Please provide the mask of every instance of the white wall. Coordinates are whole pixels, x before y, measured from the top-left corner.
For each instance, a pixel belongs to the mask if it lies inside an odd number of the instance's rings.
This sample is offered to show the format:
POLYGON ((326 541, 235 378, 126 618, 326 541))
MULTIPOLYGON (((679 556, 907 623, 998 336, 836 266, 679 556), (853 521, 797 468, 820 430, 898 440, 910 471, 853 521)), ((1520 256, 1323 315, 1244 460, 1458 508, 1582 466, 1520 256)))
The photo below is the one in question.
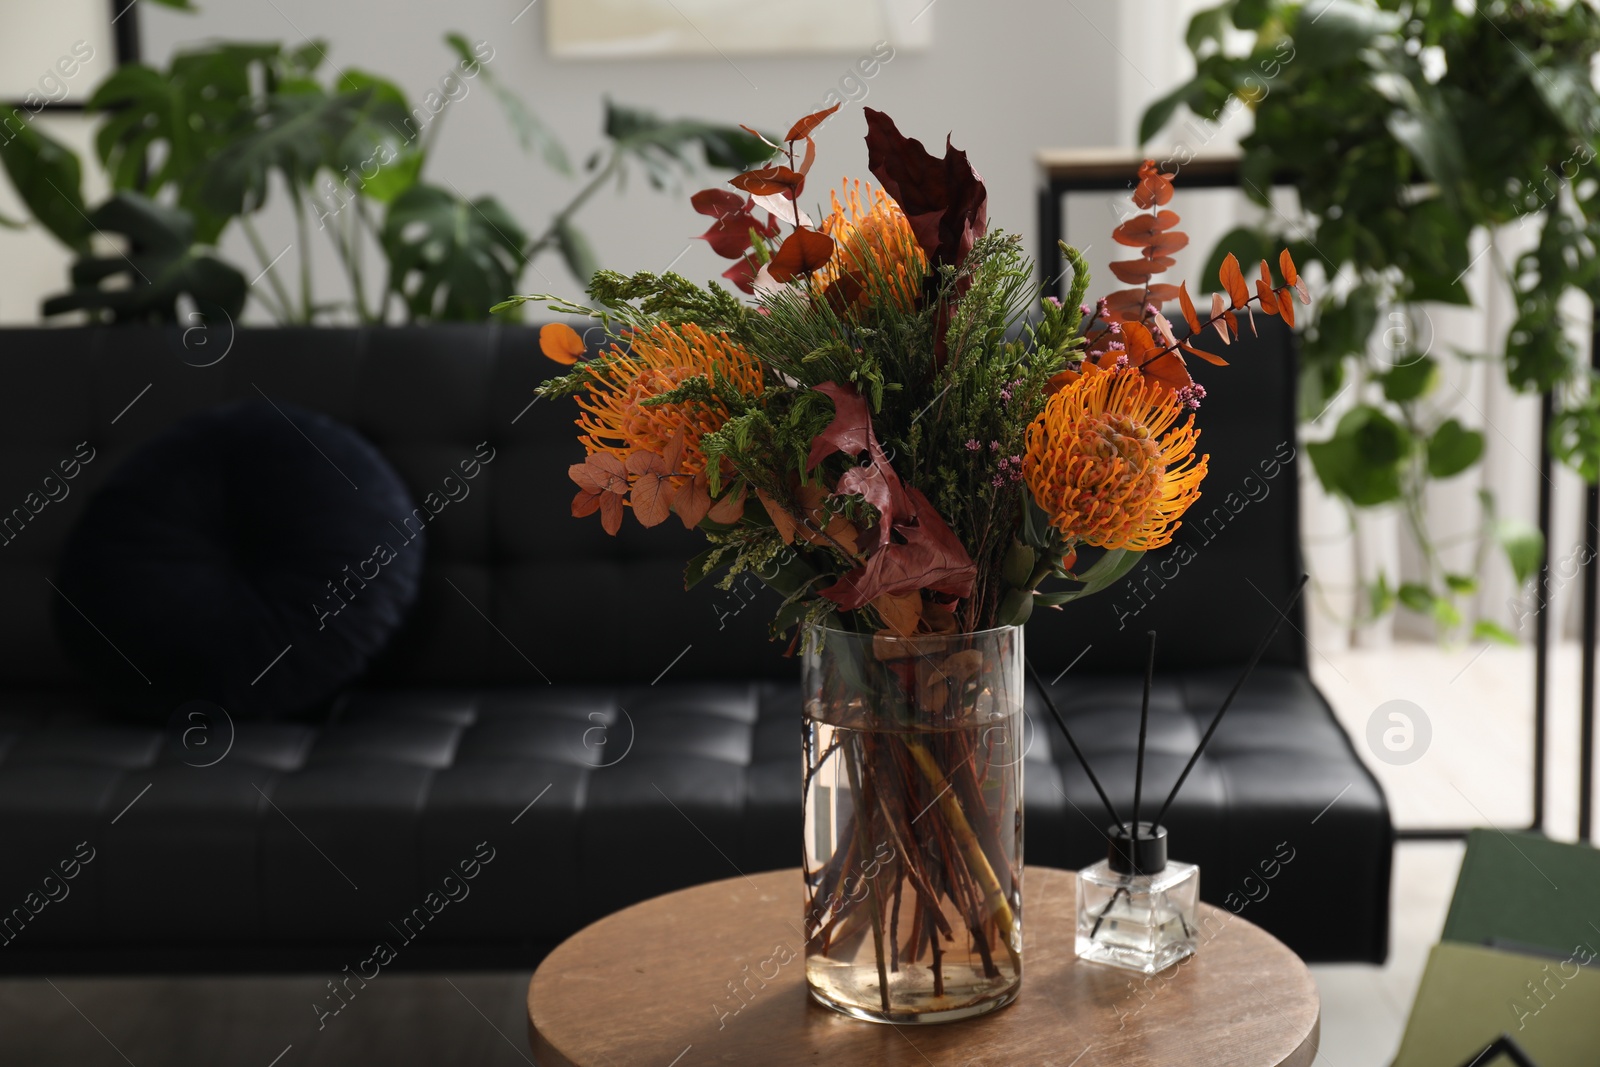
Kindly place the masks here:
MULTIPOLYGON (((272 0, 199 0, 201 13, 189 16, 149 4, 139 4, 146 58, 163 64, 175 50, 207 38, 300 40, 323 37, 333 63, 381 72, 418 97, 451 68, 452 57, 439 38, 452 29, 495 48, 491 68, 520 92, 559 134, 576 162, 600 146, 601 96, 659 111, 779 129, 820 103, 858 56, 850 54, 669 60, 555 61, 544 55, 542 8, 536 3, 512 24, 528 0, 272 0)), ((1113 144, 1128 140, 1117 96, 1122 61, 1106 43, 1118 37, 1121 14, 1113 0, 937 0, 932 49, 900 52, 869 84, 865 103, 890 112, 905 131, 934 146, 950 131, 989 183, 991 224, 1024 233, 1033 245, 1036 149, 1113 144)), ((577 187, 521 153, 491 96, 475 87, 471 95, 449 107, 429 176, 473 196, 494 193, 529 229, 540 228, 577 187)), ((604 265, 622 269, 663 269, 683 253, 675 269, 695 278, 712 277, 727 264, 691 238, 705 225, 687 206, 687 193, 718 180, 706 172, 675 194, 657 194, 637 180, 620 196, 607 191, 593 201, 580 218, 604 265)), ((38 295, 61 288, 67 260, 43 238, 0 232, 0 321, 35 319, 38 295)), ((826 129, 815 174, 867 176, 858 101, 826 129)), ((553 256, 525 274, 523 286, 578 296, 577 286, 553 256)), ((330 249, 315 232, 314 277, 324 299, 346 295, 330 249)), ((0 0, 6 28, 37 10, 36 0, 0 0)), ((224 245, 229 258, 254 275, 254 256, 234 234, 224 245)), ((273 254, 294 240, 292 231, 267 224, 267 241, 273 254)), ((280 263, 292 283, 297 250, 280 263)))

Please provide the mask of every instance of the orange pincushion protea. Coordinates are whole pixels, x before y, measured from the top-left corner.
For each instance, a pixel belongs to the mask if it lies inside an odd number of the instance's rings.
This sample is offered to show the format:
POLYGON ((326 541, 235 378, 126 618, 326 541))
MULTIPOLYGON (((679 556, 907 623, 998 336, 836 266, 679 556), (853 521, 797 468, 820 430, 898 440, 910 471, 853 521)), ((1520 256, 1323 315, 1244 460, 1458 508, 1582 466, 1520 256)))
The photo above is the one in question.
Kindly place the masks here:
POLYGON ((763 391, 763 371, 757 359, 724 337, 691 324, 658 323, 645 332, 632 334, 628 352, 614 347, 605 367, 592 370, 593 382, 576 399, 584 413, 577 419, 581 441, 589 453, 607 452, 624 461, 637 450, 663 455, 680 430, 685 438, 678 473, 693 475, 703 473, 706 464, 700 438, 720 428, 729 414, 719 401, 646 405, 642 402, 671 390, 694 377, 712 378, 715 370, 743 394, 754 396, 763 391))
POLYGON ((880 287, 899 309, 909 311, 916 305, 929 264, 900 206, 881 190, 857 181, 847 181, 842 185, 843 201, 838 190, 831 194, 832 211, 819 229, 835 240, 837 252, 815 277, 824 290, 848 275, 851 294, 845 303, 852 303, 863 288, 871 293, 880 287))
POLYGON ((1023 474, 1035 500, 1067 540, 1110 549, 1150 550, 1169 543, 1183 513, 1198 499, 1210 457, 1193 455, 1198 435, 1191 415, 1181 426, 1173 427, 1186 408, 1171 390, 1129 368, 1103 370, 1086 364, 1083 375, 1054 395, 1028 430, 1023 474))

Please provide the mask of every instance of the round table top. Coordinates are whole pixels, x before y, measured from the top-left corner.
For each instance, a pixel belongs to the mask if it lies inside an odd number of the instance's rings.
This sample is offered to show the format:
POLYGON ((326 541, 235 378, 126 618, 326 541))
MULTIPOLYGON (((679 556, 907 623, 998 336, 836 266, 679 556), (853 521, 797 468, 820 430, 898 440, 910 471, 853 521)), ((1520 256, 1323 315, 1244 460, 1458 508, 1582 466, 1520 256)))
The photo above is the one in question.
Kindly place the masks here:
POLYGON ((1210 1067, 1310 1067, 1317 1052, 1320 1014, 1318 993, 1306 965, 1274 937, 1226 910, 1200 905, 1201 946, 1191 958, 1151 978, 1075 958, 1075 876, 1070 872, 1029 866, 1024 879, 1024 979, 1014 1004, 979 1018, 944 1024, 888 1025, 852 1020, 811 1002, 805 987, 800 872, 790 869, 708 883, 648 900, 600 920, 571 937, 546 958, 529 983, 528 1006, 532 1047, 539 1067, 693 1067, 704 1064, 788 1065, 869 1064, 895 1067, 1006 1067, 1027 1064, 1210 1067), (745 999, 736 998, 728 985, 777 967, 777 977, 743 984, 745 999))

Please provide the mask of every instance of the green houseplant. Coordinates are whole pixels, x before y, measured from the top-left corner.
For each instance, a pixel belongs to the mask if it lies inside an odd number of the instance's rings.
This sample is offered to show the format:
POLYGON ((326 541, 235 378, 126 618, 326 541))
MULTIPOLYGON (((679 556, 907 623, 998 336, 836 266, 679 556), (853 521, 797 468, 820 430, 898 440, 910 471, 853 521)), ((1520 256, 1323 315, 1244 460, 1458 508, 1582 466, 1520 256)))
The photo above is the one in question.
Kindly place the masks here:
POLYGON ((604 130, 608 144, 587 161, 584 185, 532 234, 493 196, 470 198, 451 183, 428 181, 426 167, 451 106, 474 90, 496 97, 523 147, 562 175, 576 174, 560 142, 493 72, 494 49, 451 33, 444 38, 455 60, 433 89, 414 102, 388 79, 353 68, 333 69, 322 41, 291 49, 275 43, 217 43, 176 55, 165 70, 139 63, 121 66, 93 92, 87 109, 102 117, 94 147, 113 191, 103 204, 87 205, 80 190, 83 165, 71 151, 24 121, 8 124, 0 160, 35 220, 77 254, 69 290, 44 302, 45 315, 85 310, 94 321, 171 323, 179 318, 179 297, 237 316, 249 295, 278 323, 482 321, 537 256, 554 251, 584 284, 598 264, 574 216, 601 187, 637 168, 658 188, 693 165, 696 145, 709 166, 735 170, 766 158, 771 150, 743 130, 691 120, 669 120, 607 101, 604 130), (287 280, 258 231, 258 216, 274 198, 287 199, 296 228, 297 278, 287 280), (348 297, 320 304, 314 297, 310 250, 319 239, 331 241, 347 283, 348 297), (249 266, 226 263, 215 246, 230 226, 244 234, 257 260, 249 266), (123 237, 126 250, 94 246, 93 237, 123 237))
MULTIPOLYGON (((1398 604, 1431 616, 1447 634, 1465 626, 1460 599, 1476 590, 1477 575, 1447 570, 1424 518, 1422 495, 1431 482, 1456 476, 1479 462, 1485 437, 1450 412, 1437 361, 1408 326, 1423 303, 1471 304, 1463 278, 1474 262, 1474 235, 1514 227, 1538 236, 1533 250, 1509 260, 1492 239, 1484 251, 1514 293, 1516 316, 1498 350, 1474 357, 1495 361, 1516 390, 1555 392, 1554 452, 1591 481, 1600 469, 1600 392, 1590 386, 1586 361, 1567 338, 1558 304, 1569 291, 1600 296, 1595 245, 1600 237, 1600 191, 1593 166, 1600 134, 1600 101, 1590 81, 1591 62, 1600 48, 1600 14, 1587 4, 1534 0, 1484 2, 1465 10, 1446 0, 1231 0, 1196 14, 1185 38, 1198 63, 1196 76, 1150 106, 1141 122, 1141 140, 1154 138, 1182 104, 1204 121, 1245 105, 1254 112, 1254 130, 1242 140, 1242 184, 1247 196, 1266 206, 1273 184, 1293 186, 1306 218, 1302 226, 1275 214, 1267 232, 1234 231, 1220 243, 1231 250, 1287 243, 1298 263, 1317 264, 1335 284, 1303 333, 1302 413, 1315 417, 1347 386, 1358 399, 1327 437, 1306 449, 1324 487, 1356 508, 1398 504, 1424 560, 1425 576, 1395 588, 1382 575, 1369 591, 1368 616, 1380 616, 1398 604)), ((1478 570, 1485 546, 1501 545, 1520 583, 1536 573, 1544 546, 1536 529, 1495 515, 1493 496, 1484 493, 1478 570)), ((1472 636, 1510 641, 1513 636, 1488 619, 1472 620, 1472 636)))

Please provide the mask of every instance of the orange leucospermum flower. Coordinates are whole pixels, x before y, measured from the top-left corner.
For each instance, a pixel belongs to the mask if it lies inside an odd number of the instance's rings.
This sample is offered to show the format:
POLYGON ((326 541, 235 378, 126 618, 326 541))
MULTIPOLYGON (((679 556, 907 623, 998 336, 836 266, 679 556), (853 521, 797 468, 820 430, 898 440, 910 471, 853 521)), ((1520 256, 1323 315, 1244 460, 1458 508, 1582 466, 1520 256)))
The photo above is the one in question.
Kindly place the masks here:
POLYGON ((700 444, 702 436, 720 428, 730 414, 719 400, 646 405, 642 402, 675 389, 686 380, 697 377, 713 378, 716 371, 740 392, 755 397, 763 388, 762 366, 753 356, 721 335, 692 324, 657 323, 647 331, 631 334, 627 351, 614 346, 601 365, 591 368, 592 383, 578 396, 580 440, 590 454, 608 452, 623 460, 640 449, 659 455, 666 453, 675 435, 682 431, 684 442, 678 473, 693 475, 705 471, 705 457, 700 444))
POLYGON ((1105 370, 1086 364, 1083 375, 1049 398, 1045 408, 1028 429, 1023 474, 1029 489, 1056 529, 1070 541, 1111 549, 1151 550, 1169 543, 1183 513, 1198 499, 1209 456, 1193 454, 1198 435, 1191 415, 1180 425, 1174 426, 1187 409, 1171 390, 1129 368, 1105 370))
POLYGON ((844 304, 854 304, 862 295, 882 296, 904 311, 912 310, 921 294, 923 279, 928 270, 927 260, 900 206, 881 190, 856 180, 844 182, 842 189, 831 194, 832 210, 819 229, 836 241, 836 251, 830 262, 814 275, 823 290, 844 280, 841 289, 849 291, 844 304))

